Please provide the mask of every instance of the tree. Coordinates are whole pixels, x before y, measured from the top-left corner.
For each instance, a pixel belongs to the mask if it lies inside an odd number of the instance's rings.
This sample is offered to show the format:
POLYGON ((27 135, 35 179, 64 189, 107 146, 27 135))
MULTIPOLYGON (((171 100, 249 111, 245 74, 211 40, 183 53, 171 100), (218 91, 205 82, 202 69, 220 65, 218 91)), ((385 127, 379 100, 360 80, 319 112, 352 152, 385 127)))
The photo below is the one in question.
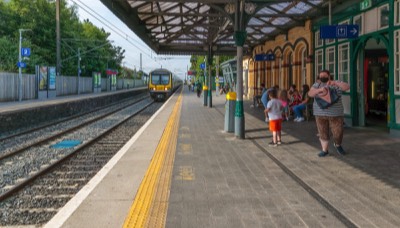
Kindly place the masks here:
MULTIPOLYGON (((34 73, 36 65, 56 66, 56 35, 55 31, 56 23, 56 8, 55 1, 43 0, 12 0, 8 1, 0 0, 0 70, 17 72, 19 34, 18 29, 31 29, 31 32, 24 32, 23 37, 22 46, 31 48, 31 56, 23 61, 27 63, 27 65, 23 72, 34 73)), ((108 68, 116 69, 120 70, 125 51, 121 47, 115 46, 108 40, 109 34, 103 29, 99 29, 87 20, 80 23, 76 6, 68 6, 66 1, 60 1, 61 52, 62 67, 61 70, 62 75, 77 75, 78 55, 78 49, 80 49, 81 54, 82 76, 86 75, 91 76, 92 71, 104 71, 108 68)))
MULTIPOLYGON (((204 70, 200 68, 200 66, 203 62, 204 63, 206 57, 204 56, 202 56, 192 55, 190 59, 191 65, 190 70, 195 71, 196 73, 196 80, 204 81, 203 80, 204 74, 204 70)), ((213 62, 211 68, 212 69, 211 73, 212 75, 216 75, 216 56, 214 56, 213 62)), ((219 61, 220 65, 221 63, 231 59, 234 57, 232 56, 219 56, 219 61)), ((220 67, 219 70, 219 75, 222 75, 222 71, 220 67)))

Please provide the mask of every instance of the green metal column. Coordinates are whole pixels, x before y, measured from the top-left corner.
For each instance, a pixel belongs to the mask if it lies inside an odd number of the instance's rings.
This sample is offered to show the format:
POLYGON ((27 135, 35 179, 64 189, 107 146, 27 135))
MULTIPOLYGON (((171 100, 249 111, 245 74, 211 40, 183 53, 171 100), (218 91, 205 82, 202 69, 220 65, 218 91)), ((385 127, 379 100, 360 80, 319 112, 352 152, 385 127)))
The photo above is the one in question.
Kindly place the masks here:
POLYGON ((208 58, 207 57, 208 67, 208 97, 207 95, 208 101, 208 107, 211 108, 212 106, 212 87, 211 72, 211 68, 213 60, 212 47, 213 46, 209 45, 208 58))
POLYGON ((244 15, 244 0, 236 0, 235 24, 235 28, 234 39, 237 46, 237 72, 236 89, 237 95, 235 113, 235 135, 237 138, 244 139, 245 137, 245 122, 243 104, 243 46, 245 42, 247 35, 246 31, 244 29, 243 17, 244 15))

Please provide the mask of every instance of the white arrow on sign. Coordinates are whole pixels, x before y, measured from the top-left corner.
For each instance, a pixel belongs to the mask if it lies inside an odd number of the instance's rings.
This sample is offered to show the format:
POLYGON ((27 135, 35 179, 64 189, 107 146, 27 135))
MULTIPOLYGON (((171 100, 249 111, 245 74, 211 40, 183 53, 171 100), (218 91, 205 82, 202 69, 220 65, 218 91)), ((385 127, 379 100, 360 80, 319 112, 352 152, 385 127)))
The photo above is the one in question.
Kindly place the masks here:
POLYGON ((357 33, 357 29, 355 28, 353 28, 350 32, 354 35, 357 33))

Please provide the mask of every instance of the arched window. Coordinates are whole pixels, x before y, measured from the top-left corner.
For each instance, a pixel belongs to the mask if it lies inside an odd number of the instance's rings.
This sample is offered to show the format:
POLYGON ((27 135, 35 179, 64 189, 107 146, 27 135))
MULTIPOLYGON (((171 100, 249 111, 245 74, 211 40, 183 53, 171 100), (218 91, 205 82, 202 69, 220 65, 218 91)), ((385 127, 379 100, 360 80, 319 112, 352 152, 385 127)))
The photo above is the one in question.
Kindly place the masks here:
POLYGON ((307 84, 307 77, 306 79, 307 72, 306 63, 307 55, 306 48, 303 48, 301 51, 301 66, 300 64, 301 68, 301 84, 307 84))

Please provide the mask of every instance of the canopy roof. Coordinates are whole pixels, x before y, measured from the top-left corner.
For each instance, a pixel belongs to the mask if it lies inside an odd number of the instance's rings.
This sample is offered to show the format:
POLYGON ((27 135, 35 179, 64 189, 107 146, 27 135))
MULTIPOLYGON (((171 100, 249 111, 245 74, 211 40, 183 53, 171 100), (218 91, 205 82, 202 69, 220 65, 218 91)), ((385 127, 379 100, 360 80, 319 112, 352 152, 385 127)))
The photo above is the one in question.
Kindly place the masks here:
MULTIPOLYGON (((146 0, 139 1, 135 0, 100 0, 151 48, 158 54, 190 55, 195 54, 205 54, 211 49, 215 54, 230 55, 236 55, 236 48, 233 36, 235 29, 235 6, 236 0, 160 0, 156 1, 146 0)), ((288 30, 297 26, 304 26, 306 20, 328 15, 328 0, 301 0, 291 1, 269 0, 246 0, 243 7, 244 11, 243 18, 244 29, 247 33, 247 38, 243 47, 244 53, 248 53, 256 46, 262 44, 268 40, 273 40, 278 34, 287 34, 288 30)), ((341 1, 331 0, 332 8, 341 1)))

